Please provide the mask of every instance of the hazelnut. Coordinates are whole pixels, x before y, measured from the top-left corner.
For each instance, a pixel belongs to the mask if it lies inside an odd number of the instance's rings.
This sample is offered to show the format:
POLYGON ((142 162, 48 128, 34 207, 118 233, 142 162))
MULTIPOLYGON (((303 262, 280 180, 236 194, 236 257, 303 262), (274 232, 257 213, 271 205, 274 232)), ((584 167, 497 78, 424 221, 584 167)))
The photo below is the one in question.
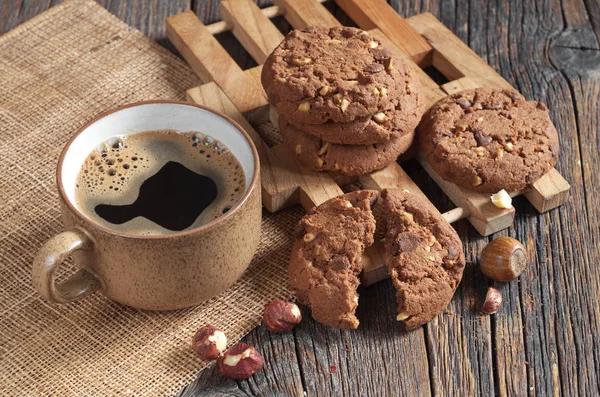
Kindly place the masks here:
POLYGON ((502 295, 497 289, 493 287, 489 287, 489 288, 486 294, 485 301, 481 309, 481 314, 488 315, 496 313, 500 306, 502 302, 502 295))
POLYGON ((488 244, 483 250, 480 257, 480 266, 483 273, 489 278, 498 281, 509 281, 518 277, 528 266, 528 262, 525 248, 522 243, 515 239, 510 237, 499 237, 488 244))
POLYGON ((482 147, 476 147, 474 150, 474 151, 478 157, 483 157, 485 154, 485 149, 482 147))
POLYGON ((380 91, 377 87, 373 87, 372 92, 375 95, 380 95, 380 91))
POLYGON ((475 175, 474 179, 473 180, 473 186, 478 186, 482 184, 483 182, 482 178, 478 175, 475 175))
POLYGON ((197 331, 193 338, 193 348, 199 358, 208 361, 216 358, 225 350, 227 343, 227 339, 225 335, 222 331, 211 325, 205 325, 197 331))
POLYGON ((377 48, 379 45, 379 43, 375 41, 371 41, 369 44, 369 47, 372 48, 377 48))
POLYGON ((341 101, 340 106, 340 110, 343 112, 345 112, 347 109, 350 103, 346 98, 343 98, 341 101))
POLYGON ((322 96, 326 95, 329 91, 329 86, 326 85, 324 86, 319 90, 319 94, 322 96))
POLYGON ((508 193, 503 189, 498 192, 490 197, 492 202, 496 207, 501 208, 507 209, 512 207, 512 199, 508 193))
POLYGON ((413 214, 405 211, 404 211, 400 213, 400 216, 406 220, 406 221, 410 222, 414 222, 414 218, 413 214))
POLYGON ((299 66, 306 65, 310 64, 312 61, 312 59, 307 57, 303 57, 301 58, 297 57, 292 59, 292 63, 295 65, 299 66))
POLYGON ((398 314, 396 318, 398 322, 399 321, 403 321, 409 318, 410 316, 410 314, 406 312, 403 311, 398 314))
POLYGON ((382 87, 380 91, 381 91, 381 96, 387 96, 387 89, 386 87, 382 87))
POLYGON ((504 155, 504 151, 502 149, 498 148, 496 151, 496 160, 500 161, 500 159, 501 161, 504 155))
POLYGON ((514 145, 510 142, 508 142, 504 144, 504 149, 508 152, 512 152, 514 149, 514 145))
POLYGON ((255 348, 243 343, 238 343, 233 346, 217 359, 216 367, 219 374, 230 379, 247 379, 263 367, 263 357, 257 352, 255 348))
POLYGON ((392 58, 388 58, 384 61, 384 65, 386 69, 386 70, 391 71, 394 67, 393 60, 392 58))
POLYGON ((386 118, 386 116, 383 112, 379 112, 374 115, 373 118, 376 122, 380 124, 385 122, 386 118))
POLYGON ((309 102, 307 101, 305 101, 298 106, 298 110, 303 112, 307 112, 309 111, 311 107, 309 102))
POLYGON ((342 102, 343 96, 343 94, 339 93, 337 93, 333 95, 333 100, 334 104, 338 105, 342 102))
POLYGON ((290 332, 295 326, 301 322, 302 318, 301 312, 296 304, 292 302, 286 302, 282 300, 274 300, 265 306, 263 317, 263 321, 267 329, 271 332, 278 333, 290 332))
POLYGON ((324 142, 323 146, 319 149, 318 154, 320 156, 325 155, 328 150, 329 146, 329 142, 324 142))
POLYGON ((306 233, 303 237, 303 241, 308 243, 313 241, 315 239, 315 235, 312 233, 306 233))

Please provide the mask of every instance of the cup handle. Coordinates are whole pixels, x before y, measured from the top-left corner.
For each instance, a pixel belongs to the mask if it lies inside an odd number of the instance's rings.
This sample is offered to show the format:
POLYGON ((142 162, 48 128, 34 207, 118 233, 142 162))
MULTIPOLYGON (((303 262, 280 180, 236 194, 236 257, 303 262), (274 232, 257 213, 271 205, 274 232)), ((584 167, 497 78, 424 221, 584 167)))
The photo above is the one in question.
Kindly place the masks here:
POLYGON ((53 237, 44 244, 33 261, 32 279, 34 286, 47 301, 58 303, 65 303, 80 299, 98 290, 101 285, 100 280, 90 271, 82 268, 68 279, 59 284, 55 282, 56 273, 63 261, 76 251, 81 250, 88 251, 92 249, 93 243, 86 233, 79 229, 74 229, 60 233, 53 237))

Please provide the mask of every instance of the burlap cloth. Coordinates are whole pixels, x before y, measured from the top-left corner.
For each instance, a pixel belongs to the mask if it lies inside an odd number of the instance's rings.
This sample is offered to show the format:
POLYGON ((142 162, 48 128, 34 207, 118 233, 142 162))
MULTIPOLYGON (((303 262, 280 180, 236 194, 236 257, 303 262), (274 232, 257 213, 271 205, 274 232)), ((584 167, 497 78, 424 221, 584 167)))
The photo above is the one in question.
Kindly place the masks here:
POLYGON ((290 231, 302 212, 298 208, 264 216, 261 241, 255 259, 242 279, 228 291, 199 307, 167 313, 140 311, 111 302, 98 293, 81 301, 65 305, 54 305, 43 301, 32 287, 30 274, 33 257, 44 241, 62 230, 55 183, 55 168, 59 154, 70 135, 88 120, 106 110, 135 101, 153 99, 184 99, 185 90, 201 83, 188 67, 172 54, 110 14, 94 2, 79 0, 59 5, 0 37, 0 371, 0 396, 47 396, 171 395, 192 380, 205 364, 194 357, 190 347, 191 336, 199 326, 209 322, 223 329, 231 342, 237 341, 259 323, 264 304, 274 298, 288 298, 286 268, 290 245, 290 231))

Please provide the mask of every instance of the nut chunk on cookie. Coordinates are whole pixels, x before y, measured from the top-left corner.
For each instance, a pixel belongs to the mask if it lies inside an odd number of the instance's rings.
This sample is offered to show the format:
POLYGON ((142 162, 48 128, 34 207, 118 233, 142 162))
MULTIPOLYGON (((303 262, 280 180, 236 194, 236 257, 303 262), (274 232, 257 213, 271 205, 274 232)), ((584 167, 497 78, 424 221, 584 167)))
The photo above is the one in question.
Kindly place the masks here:
POLYGON ((451 299, 462 277, 465 261, 461 242, 455 231, 442 217, 431 203, 421 199, 404 190, 395 189, 381 191, 382 211, 387 219, 385 247, 386 264, 394 285, 397 291, 398 321, 403 321, 407 330, 411 330, 428 322, 444 310, 451 299))
POLYGON ((312 308, 312 317, 321 323, 339 328, 357 329, 359 322, 354 314, 358 303, 358 295, 356 291, 359 284, 358 275, 362 269, 361 258, 365 248, 373 244, 375 228, 375 221, 372 211, 372 207, 378 196, 378 191, 364 190, 349 193, 329 200, 313 209, 301 219, 296 229, 289 269, 289 281, 300 302, 312 308))

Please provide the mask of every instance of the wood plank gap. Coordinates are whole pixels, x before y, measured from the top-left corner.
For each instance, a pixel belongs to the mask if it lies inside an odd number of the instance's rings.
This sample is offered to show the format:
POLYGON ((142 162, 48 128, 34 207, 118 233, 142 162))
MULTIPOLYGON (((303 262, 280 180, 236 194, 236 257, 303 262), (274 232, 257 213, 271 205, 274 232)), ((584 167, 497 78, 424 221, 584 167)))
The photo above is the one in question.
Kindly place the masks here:
POLYGON ((324 26, 326 27, 341 26, 340 22, 321 4, 324 1, 306 0, 274 0, 274 3, 280 7, 283 10, 284 16, 294 29, 303 29, 308 26, 324 26))
POLYGON ((221 17, 232 25, 232 32, 238 40, 258 64, 263 64, 272 51, 280 44, 284 37, 283 35, 277 28, 252 0, 228 0, 220 2, 221 17))
MULTIPOLYGON (((205 26, 212 35, 215 35, 229 31, 233 29, 233 25, 228 21, 219 21, 205 26)), ((271 19, 285 14, 287 10, 277 5, 267 7, 260 9, 261 13, 269 19, 271 19)), ((315 0, 319 3, 323 3, 330 0, 315 0)))
POLYGON ((215 81, 232 101, 237 109, 244 113, 266 105, 267 101, 266 96, 259 82, 253 77, 242 70, 221 45, 207 29, 192 11, 188 11, 167 18, 167 36, 194 71, 204 82, 215 81))

